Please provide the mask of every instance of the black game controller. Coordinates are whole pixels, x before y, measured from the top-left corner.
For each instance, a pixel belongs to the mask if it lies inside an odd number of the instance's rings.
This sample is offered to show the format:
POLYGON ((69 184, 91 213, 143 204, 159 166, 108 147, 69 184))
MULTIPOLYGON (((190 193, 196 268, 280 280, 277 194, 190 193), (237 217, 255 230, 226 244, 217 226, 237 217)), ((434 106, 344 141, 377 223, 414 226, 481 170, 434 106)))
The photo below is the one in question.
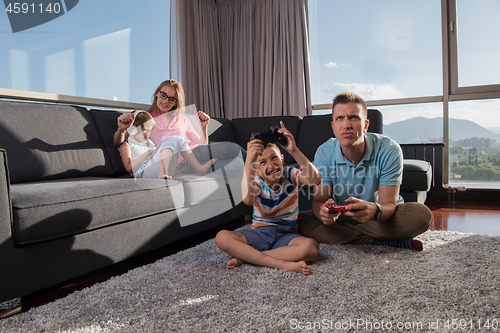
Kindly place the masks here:
POLYGON ((256 132, 251 133, 250 141, 256 139, 263 141, 263 145, 265 146, 269 143, 274 143, 278 142, 279 143, 283 146, 287 146, 288 142, 287 138, 282 134, 277 131, 281 128, 278 126, 272 126, 270 130, 266 132, 261 134, 256 132))

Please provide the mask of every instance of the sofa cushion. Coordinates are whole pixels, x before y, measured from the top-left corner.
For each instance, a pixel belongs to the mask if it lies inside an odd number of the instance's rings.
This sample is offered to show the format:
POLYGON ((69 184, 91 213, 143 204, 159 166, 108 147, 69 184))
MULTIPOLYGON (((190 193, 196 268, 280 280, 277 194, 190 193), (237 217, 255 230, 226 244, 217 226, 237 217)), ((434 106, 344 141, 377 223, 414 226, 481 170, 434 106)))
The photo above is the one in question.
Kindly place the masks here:
POLYGON ((178 182, 172 180, 142 179, 138 183, 132 178, 117 178, 83 177, 69 179, 17 184, 11 186, 11 193, 13 212, 13 229, 15 244, 19 246, 46 241, 65 236, 75 235, 118 223, 125 223, 132 220, 169 211, 175 210, 174 198, 184 198, 182 185, 178 182))
POLYGON ((420 160, 410 159, 404 159, 403 164, 403 173, 402 184, 400 188, 400 192, 411 191, 428 191, 430 188, 432 180, 432 168, 429 162, 420 160))
POLYGON ((113 140, 113 136, 117 129, 117 117, 123 113, 115 111, 99 110, 93 109, 89 111, 93 118, 100 135, 102 139, 105 150, 110 160, 114 175, 117 176, 124 175, 128 174, 123 165, 120 154, 118 148, 114 145, 113 140))
POLYGON ((185 206, 192 206, 204 202, 215 202, 224 199, 228 199, 228 205, 233 200, 237 204, 242 201, 241 194, 241 182, 242 176, 230 175, 223 176, 218 169, 217 171, 202 175, 191 174, 173 177, 174 179, 182 182, 185 194, 184 201, 185 206))
POLYGON ((236 142, 232 121, 228 119, 220 118, 212 118, 209 123, 208 127, 209 137, 209 142, 225 142, 229 141, 232 142, 236 142))
POLYGON ((175 180, 181 180, 185 196, 184 199, 184 207, 189 210, 179 215, 179 223, 183 226, 214 217, 229 211, 237 206, 242 202, 241 193, 241 175, 233 175, 227 174, 224 176, 219 169, 203 176, 192 174, 174 177, 175 180))
MULTIPOLYGON (((275 125, 279 126, 281 121, 283 121, 287 129, 291 132, 295 139, 297 139, 301 118, 294 116, 271 116, 269 117, 259 117, 241 118, 233 119, 233 124, 236 141, 240 146, 246 149, 249 140, 253 132, 263 133, 269 131, 271 127, 275 125)), ((278 144, 285 157, 285 163, 294 163, 294 159, 278 144)))
POLYGON ((424 204, 426 200, 427 196, 427 191, 403 191, 399 193, 405 202, 418 202, 424 204))
POLYGON ((72 106, 36 103, 1 101, 0 106, 0 148, 6 149, 10 175, 11 183, 17 183, 43 180, 85 176, 109 176, 112 172, 111 166, 92 118, 85 108, 72 106))
POLYGON ((296 138, 298 146, 302 152, 309 160, 313 161, 317 148, 331 138, 334 137, 333 130, 331 126, 332 118, 331 114, 325 114, 327 115, 306 116, 302 119, 300 126, 298 137, 296 138))
POLYGON ((379 110, 375 109, 368 109, 367 112, 367 117, 370 121, 368 131, 374 133, 383 134, 383 118, 382 114, 379 110))

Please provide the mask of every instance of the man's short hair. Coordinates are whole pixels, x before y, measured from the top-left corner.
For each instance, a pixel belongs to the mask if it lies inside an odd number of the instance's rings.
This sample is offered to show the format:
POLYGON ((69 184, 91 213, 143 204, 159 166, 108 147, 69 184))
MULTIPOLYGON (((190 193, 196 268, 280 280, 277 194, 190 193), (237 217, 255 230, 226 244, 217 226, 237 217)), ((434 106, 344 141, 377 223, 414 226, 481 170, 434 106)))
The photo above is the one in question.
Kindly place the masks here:
POLYGON ((339 104, 354 103, 362 105, 362 107, 365 112, 365 116, 367 116, 367 106, 365 101, 359 96, 353 93, 347 92, 343 92, 343 93, 336 95, 333 101, 332 112, 333 114, 333 111, 336 105, 339 104))

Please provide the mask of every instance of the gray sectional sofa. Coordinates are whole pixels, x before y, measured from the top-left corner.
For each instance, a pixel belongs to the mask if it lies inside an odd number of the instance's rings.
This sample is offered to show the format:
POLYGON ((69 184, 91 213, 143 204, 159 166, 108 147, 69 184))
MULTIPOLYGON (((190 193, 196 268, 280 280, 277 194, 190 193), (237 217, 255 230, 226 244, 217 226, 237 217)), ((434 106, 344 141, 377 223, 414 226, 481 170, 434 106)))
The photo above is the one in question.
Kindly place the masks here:
MULTIPOLYGON (((193 175, 176 176, 173 180, 146 180, 138 183, 128 175, 122 165, 118 150, 112 143, 112 136, 116 128, 116 119, 120 112, 54 104, 8 101, 0 101, 0 302, 19 297, 57 284, 227 223, 251 213, 251 208, 241 203, 240 183, 242 174, 220 170, 203 176, 193 175)), ((301 150, 312 160, 317 147, 333 135, 330 124, 331 115, 300 117, 287 116, 237 119, 213 119, 210 123, 210 142, 233 141, 245 148, 251 133, 265 131, 282 120, 295 137, 301 150)), ((410 201, 422 197, 421 193, 430 189, 431 167, 428 162, 405 160, 405 165, 412 167, 410 179, 404 172, 402 191, 412 194, 410 201)), ((382 114, 376 110, 369 110, 370 131, 382 133, 382 114)), ((301 190, 300 209, 310 208, 310 188, 301 190)), ((236 159, 228 169, 241 170, 242 160, 236 159)), ((286 155, 285 162, 293 163, 291 156, 286 155)))

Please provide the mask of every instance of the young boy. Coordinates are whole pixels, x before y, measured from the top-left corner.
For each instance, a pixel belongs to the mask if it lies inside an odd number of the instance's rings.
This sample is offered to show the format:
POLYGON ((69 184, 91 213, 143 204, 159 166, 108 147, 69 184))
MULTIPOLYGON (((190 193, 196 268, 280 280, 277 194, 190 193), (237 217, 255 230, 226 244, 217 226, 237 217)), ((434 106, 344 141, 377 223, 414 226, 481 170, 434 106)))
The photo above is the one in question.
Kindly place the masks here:
POLYGON ((217 246, 224 251, 234 257, 228 261, 226 269, 232 269, 246 262, 252 264, 301 273, 309 275, 310 271, 304 260, 316 257, 319 248, 317 243, 312 239, 300 236, 295 228, 299 224, 298 215, 298 193, 297 189, 299 185, 320 185, 321 179, 319 172, 298 148, 292 135, 281 121, 281 128, 277 131, 284 135, 288 141, 287 145, 283 147, 295 160, 299 165, 301 169, 283 166, 283 156, 276 144, 267 144, 265 148, 262 141, 258 139, 251 140, 247 145, 247 155, 242 183, 242 192, 243 202, 248 205, 253 205, 253 218, 250 230, 233 231, 223 230, 216 235, 215 241, 217 246))
POLYGON ((167 137, 161 141, 159 150, 155 152, 156 147, 149 137, 156 124, 154 118, 147 111, 136 111, 135 113, 133 126, 129 129, 129 136, 119 147, 123 163, 126 170, 137 178, 149 178, 172 179, 168 174, 168 167, 174 154, 180 153, 194 169, 198 173, 206 173, 209 169, 217 160, 213 159, 202 165, 198 161, 191 151, 185 138, 178 136, 167 137))

